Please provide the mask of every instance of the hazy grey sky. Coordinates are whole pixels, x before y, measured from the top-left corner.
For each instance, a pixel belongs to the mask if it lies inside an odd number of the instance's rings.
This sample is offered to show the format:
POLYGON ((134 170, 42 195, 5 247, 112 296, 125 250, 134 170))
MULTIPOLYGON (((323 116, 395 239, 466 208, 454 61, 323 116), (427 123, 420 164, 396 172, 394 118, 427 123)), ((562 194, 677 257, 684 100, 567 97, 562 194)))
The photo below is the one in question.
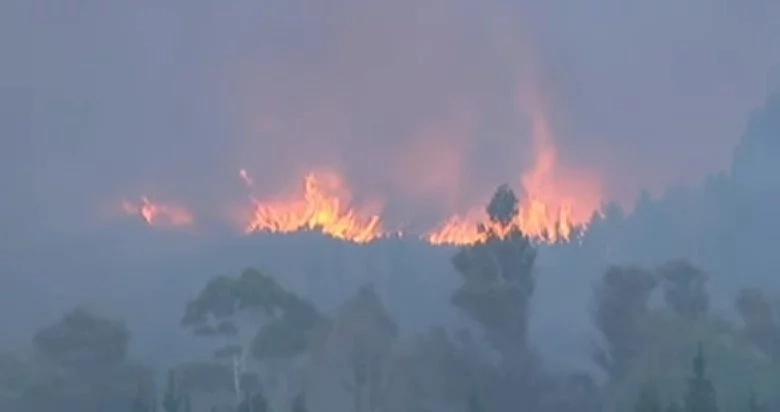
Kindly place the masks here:
POLYGON ((243 201, 245 192, 236 173, 243 166, 254 174, 261 190, 272 192, 295 184, 301 173, 315 166, 342 170, 359 196, 381 197, 399 220, 414 218, 413 213, 445 215, 482 200, 499 182, 515 182, 534 160, 526 120, 517 105, 529 100, 544 100, 562 163, 600 176, 608 198, 629 199, 643 186, 657 191, 679 182, 693 182, 726 166, 750 111, 762 105, 767 94, 780 86, 780 12, 780 2, 773 0, 660 0, 640 3, 615 0, 574 1, 317 0, 118 2, 83 0, 68 2, 10 0, 0 5, 0 113, 2 213, 4 223, 66 230, 98 224, 95 211, 109 199, 147 193, 186 203, 205 215, 219 213, 227 201, 243 201))

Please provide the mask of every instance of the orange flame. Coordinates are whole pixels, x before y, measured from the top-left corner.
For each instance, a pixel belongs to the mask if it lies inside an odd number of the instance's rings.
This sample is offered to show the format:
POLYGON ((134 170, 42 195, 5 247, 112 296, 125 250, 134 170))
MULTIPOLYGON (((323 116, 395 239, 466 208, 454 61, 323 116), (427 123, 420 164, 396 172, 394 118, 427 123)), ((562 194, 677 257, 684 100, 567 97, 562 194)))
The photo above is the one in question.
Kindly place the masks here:
POLYGON ((575 235, 584 231, 594 212, 599 209, 601 202, 601 190, 598 180, 581 172, 575 173, 559 167, 557 159, 557 150, 551 138, 548 121, 541 111, 535 110, 532 117, 533 127, 532 133, 536 156, 534 167, 521 178, 522 195, 517 217, 507 228, 490 222, 484 209, 473 210, 464 216, 452 217, 424 238, 432 244, 468 245, 487 241, 487 232, 480 228, 489 228, 500 237, 505 236, 513 228, 517 228, 535 241, 550 243, 571 241, 575 235))
POLYGON ((125 201, 122 204, 122 209, 126 214, 139 216, 148 224, 152 226, 166 225, 173 226, 188 226, 192 224, 194 220, 192 214, 185 208, 181 206, 166 204, 155 203, 146 196, 142 196, 140 203, 125 201))
MULTIPOLYGON (((304 230, 317 230, 335 238, 361 243, 367 243, 383 236, 380 218, 375 215, 365 216, 348 206, 350 196, 341 178, 333 173, 311 173, 305 176, 302 199, 289 201, 261 202, 253 198, 254 208, 251 218, 245 228, 245 233, 253 233, 262 231, 286 233, 304 230)), ((244 170, 240 174, 249 187, 251 180, 244 170)))

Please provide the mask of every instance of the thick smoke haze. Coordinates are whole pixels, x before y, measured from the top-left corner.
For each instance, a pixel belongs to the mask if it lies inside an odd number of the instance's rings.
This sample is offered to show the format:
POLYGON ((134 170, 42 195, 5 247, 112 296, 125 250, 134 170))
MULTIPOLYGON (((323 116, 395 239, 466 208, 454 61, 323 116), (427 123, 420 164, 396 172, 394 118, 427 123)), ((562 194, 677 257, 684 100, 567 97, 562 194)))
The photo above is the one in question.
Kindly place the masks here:
MULTIPOLYGON (((38 371, 41 348, 38 332, 77 305, 126 323, 132 336, 126 355, 161 374, 168 368, 211 359, 213 348, 182 327, 194 298, 221 275, 213 296, 270 299, 283 303, 286 319, 323 327, 320 345, 330 347, 330 330, 353 297, 393 324, 394 348, 412 371, 435 372, 430 382, 462 376, 496 392, 487 397, 507 411, 536 396, 572 402, 569 408, 526 408, 535 412, 596 411, 565 394, 581 392, 626 411, 647 371, 679 361, 688 383, 689 363, 670 356, 695 337, 758 355, 762 341, 749 333, 771 329, 771 356, 780 356, 780 325, 769 314, 780 289, 780 220, 776 210, 780 200, 780 2, 773 0, 659 0, 650 2, 551 0, 395 0, 269 0, 133 2, 13 0, 0 2, 0 332, 0 410, 38 392, 5 393, 11 353, 33 371, 24 391, 51 377, 38 371), (308 173, 311 187, 332 187, 340 195, 290 204, 308 173), (467 373, 431 367, 450 339, 467 373), (165 210, 174 230, 147 216, 165 210), (513 381, 515 371, 526 386, 523 393, 513 381), (751 303, 760 316, 744 316, 751 303)), ((738 410, 750 389, 733 382, 766 381, 756 392, 780 406, 776 380, 764 379, 748 370, 766 360, 712 356, 714 386, 733 389, 723 410, 738 410)), ((307 383, 322 400, 348 389, 327 375, 325 385, 307 383)), ((440 400, 463 406, 467 390, 460 388, 440 400)), ((282 404, 292 397, 272 389, 267 392, 282 404)), ((448 404, 426 411, 455 410, 448 404)))
POLYGON ((226 203, 246 200, 236 171, 243 166, 252 172, 265 193, 294 189, 305 172, 316 167, 342 171, 357 197, 382 200, 389 218, 404 223, 421 216, 431 222, 481 203, 499 182, 516 183, 534 160, 527 108, 542 106, 550 120, 561 164, 599 176, 606 199, 630 204, 642 187, 657 191, 675 184, 695 182, 711 172, 726 168, 748 112, 761 105, 777 78, 780 55, 772 40, 780 34, 776 1, 662 1, 633 6, 614 1, 587 2, 427 1, 367 2, 347 0, 333 1, 269 1, 133 3, 79 2, 77 6, 40 2, 6 2, 2 7, 4 66, 2 80, 3 190, 11 194, 3 203, 4 226, 73 232, 106 224, 99 219, 106 202, 143 193, 188 203, 200 214, 223 214, 226 203))

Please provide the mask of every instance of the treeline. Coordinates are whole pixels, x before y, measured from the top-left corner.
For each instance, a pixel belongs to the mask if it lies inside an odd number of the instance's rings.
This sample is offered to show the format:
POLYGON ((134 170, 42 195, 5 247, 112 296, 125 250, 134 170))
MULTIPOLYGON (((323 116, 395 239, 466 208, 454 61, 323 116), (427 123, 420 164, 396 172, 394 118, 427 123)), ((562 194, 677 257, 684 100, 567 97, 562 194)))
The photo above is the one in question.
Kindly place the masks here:
POLYGON ((591 314, 598 335, 591 345, 595 369, 576 371, 552 370, 528 339, 532 297, 536 288, 535 267, 537 252, 531 240, 510 223, 518 212, 518 199, 508 186, 500 186, 486 210, 494 224, 484 228, 486 241, 460 249, 451 260, 461 282, 451 297, 452 306, 467 319, 459 329, 435 328, 419 336, 404 335, 372 286, 362 287, 334 313, 322 313, 309 301, 283 288, 274 278, 251 268, 236 277, 216 276, 184 307, 180 325, 211 352, 188 363, 173 366, 159 389, 152 368, 136 363, 127 355, 131 336, 124 324, 76 307, 56 323, 37 332, 32 340, 32 354, 26 360, 5 356, 0 364, 0 410, 24 412, 63 411, 203 412, 214 411, 293 411, 416 412, 459 411, 507 412, 520 410, 534 412, 659 411, 778 410, 780 328, 774 319, 775 307, 757 288, 741 291, 734 305, 743 321, 740 327, 711 313, 706 273, 684 260, 671 261, 653 269, 631 266, 610 267, 594 286, 591 314))

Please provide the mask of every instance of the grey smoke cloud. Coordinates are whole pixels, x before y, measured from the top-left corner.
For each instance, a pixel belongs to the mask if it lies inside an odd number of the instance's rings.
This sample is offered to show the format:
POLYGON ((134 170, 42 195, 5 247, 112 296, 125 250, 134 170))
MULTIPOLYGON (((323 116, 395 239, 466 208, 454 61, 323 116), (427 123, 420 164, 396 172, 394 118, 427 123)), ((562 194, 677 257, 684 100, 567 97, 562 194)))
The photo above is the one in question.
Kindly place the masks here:
POLYGON ((288 190, 310 166, 341 169, 359 196, 384 198, 389 213, 401 222, 422 214, 434 220, 483 200, 499 182, 516 181, 533 160, 527 121, 517 107, 531 89, 546 103, 563 163, 595 172, 602 178, 608 198, 630 200, 641 187, 660 189, 726 168, 749 112, 779 83, 780 52, 771 40, 780 37, 780 5, 771 1, 658 1, 632 5, 615 0, 530 2, 443 0, 381 2, 352 0, 320 1, 315 0, 126 2, 81 1, 67 5, 46 1, 6 2, 0 7, 4 61, 1 78, 2 186, 10 201, 3 201, 3 224, 69 231, 101 224, 95 220, 97 206, 119 196, 148 193, 191 204, 197 214, 217 213, 226 200, 242 201, 246 196, 236 172, 243 166, 253 172, 261 191, 288 190))

